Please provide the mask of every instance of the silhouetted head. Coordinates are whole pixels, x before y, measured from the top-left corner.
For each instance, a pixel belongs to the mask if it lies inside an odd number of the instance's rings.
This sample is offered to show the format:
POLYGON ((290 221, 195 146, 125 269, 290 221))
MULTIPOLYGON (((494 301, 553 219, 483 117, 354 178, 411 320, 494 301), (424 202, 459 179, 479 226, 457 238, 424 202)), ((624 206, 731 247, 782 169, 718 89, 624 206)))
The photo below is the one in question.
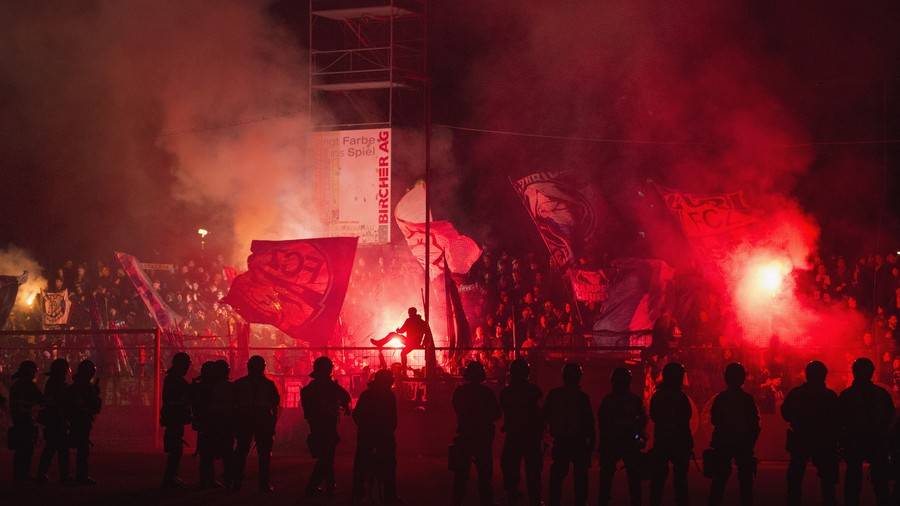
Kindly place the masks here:
POLYGON ((667 386, 681 388, 683 384, 685 373, 685 369, 682 364, 675 362, 667 363, 662 370, 662 383, 667 386))
POLYGON ((321 356, 316 359, 313 364, 313 371, 310 373, 310 377, 317 379, 325 379, 330 378, 334 367, 334 365, 331 359, 325 356, 321 356))
POLYGON ((463 375, 463 379, 468 382, 480 383, 486 380, 486 373, 483 365, 477 361, 470 361, 466 366, 463 375))
POLYGON ((409 317, 413 317, 417 315, 417 310, 415 307, 411 307, 408 309, 408 313, 409 317))
POLYGON ((619 367, 614 370, 611 375, 611 382, 613 391, 622 392, 630 390, 632 379, 632 373, 626 368, 619 367))
POLYGON ((37 364, 33 361, 27 360, 20 363, 18 369, 12 376, 13 379, 33 380, 37 372, 37 364))
POLYGON ((184 352, 178 352, 172 357, 171 366, 167 373, 177 374, 182 376, 186 374, 190 368, 191 364, 191 360, 188 354, 184 352))
POLYGON ((50 368, 46 375, 53 379, 60 380, 64 380, 69 373, 70 368, 67 360, 62 358, 58 358, 51 363, 50 368))
POLYGON ((254 355, 248 360, 247 365, 247 370, 249 375, 261 376, 264 372, 266 367, 266 363, 264 358, 258 355, 254 355))
POLYGON ((731 388, 738 388, 744 384, 746 377, 746 369, 739 363, 731 363, 725 368, 724 377, 726 385, 731 388))
POLYGON ((393 374, 390 370, 386 369, 381 369, 374 374, 371 381, 370 380, 370 385, 375 388, 390 389, 394 382, 394 378, 393 374))
POLYGON ((78 366, 74 378, 76 380, 85 381, 89 381, 93 379, 96 374, 96 365, 90 360, 83 360, 78 366))
POLYGON ((227 361, 223 359, 219 359, 214 362, 214 366, 216 375, 218 379, 223 380, 228 380, 230 375, 230 366, 227 361))
POLYGON ((861 357, 855 360, 852 365, 852 369, 853 377, 855 382, 871 382, 873 376, 875 371, 875 367, 873 363, 869 358, 861 357))
POLYGON ((562 372, 564 385, 573 386, 579 385, 583 374, 582 366, 576 362, 569 362, 565 364, 562 372))
POLYGON ((808 363, 805 370, 806 379, 808 383, 819 385, 824 385, 828 370, 824 363, 816 360, 808 363))
POLYGON ((525 381, 528 379, 530 372, 530 366, 526 359, 522 358, 518 358, 511 363, 509 368, 510 380, 512 382, 520 382, 525 381))

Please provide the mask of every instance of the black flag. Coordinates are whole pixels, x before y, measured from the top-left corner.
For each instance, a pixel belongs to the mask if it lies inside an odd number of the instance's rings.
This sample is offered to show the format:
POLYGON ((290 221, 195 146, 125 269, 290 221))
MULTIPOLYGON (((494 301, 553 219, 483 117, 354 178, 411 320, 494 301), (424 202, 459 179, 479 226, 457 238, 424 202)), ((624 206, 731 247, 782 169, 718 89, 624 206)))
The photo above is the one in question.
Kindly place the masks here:
POLYGON ((19 286, 19 278, 14 276, 0 276, 0 330, 5 326, 15 302, 19 286))

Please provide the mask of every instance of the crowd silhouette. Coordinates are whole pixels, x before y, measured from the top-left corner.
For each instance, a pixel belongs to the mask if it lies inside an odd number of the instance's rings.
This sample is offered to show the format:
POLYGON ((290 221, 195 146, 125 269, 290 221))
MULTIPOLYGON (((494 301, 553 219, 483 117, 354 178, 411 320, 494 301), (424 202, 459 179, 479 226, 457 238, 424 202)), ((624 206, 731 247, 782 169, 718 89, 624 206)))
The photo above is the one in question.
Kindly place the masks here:
MULTIPOLYGON (((448 467, 452 474, 451 504, 460 506, 464 501, 472 466, 477 472, 478 503, 493 506, 493 441, 498 420, 504 437, 500 461, 506 504, 543 505, 542 474, 545 434, 552 439, 547 498, 551 506, 561 505, 564 479, 571 473, 574 489, 571 505, 587 504, 590 467, 596 450, 599 463, 599 504, 609 505, 617 464, 624 462, 631 505, 642 504, 642 482, 649 479, 650 505, 662 505, 666 480, 672 474, 675 505, 689 505, 688 471, 696 452, 690 422, 695 415, 683 388, 685 368, 675 361, 666 364, 646 410, 642 397, 632 390, 632 374, 627 368, 615 368, 610 377, 610 390, 594 412, 589 395, 581 388, 582 366, 570 361, 562 369, 561 385, 544 394, 531 380, 529 363, 522 357, 511 363, 507 385, 497 395, 486 383, 485 367, 478 361, 469 361, 451 398, 457 433, 448 448, 448 467), (524 465, 526 495, 520 490, 524 465), (648 436, 648 422, 653 421, 652 439, 648 436)), ((852 363, 853 383, 839 395, 825 385, 828 371, 824 363, 814 360, 805 367, 805 382, 789 392, 780 410, 789 427, 786 444, 790 457, 787 471, 786 504, 801 505, 801 486, 807 464, 816 467, 823 505, 834 505, 841 460, 845 465, 843 505, 859 505, 866 462, 877 504, 897 504, 900 486, 890 487, 900 476, 896 465, 900 431, 890 393, 872 382, 876 366, 865 356, 852 363)), ((185 488, 179 477, 186 425, 197 431, 200 487, 240 490, 251 445, 255 443, 259 461, 258 485, 260 492, 272 492, 270 461, 281 400, 275 383, 265 376, 266 360, 255 355, 247 363, 247 375, 232 382, 226 361, 210 361, 201 365, 199 377, 188 383, 191 359, 185 352, 174 355, 164 381, 160 416, 166 457, 162 488, 185 488), (215 465, 221 460, 223 482, 216 479, 215 465)), ((310 382, 300 391, 301 406, 309 427, 308 448, 315 462, 305 488, 304 497, 335 495, 335 452, 340 441, 338 426, 342 414, 351 415, 358 429, 352 480, 352 503, 399 504, 397 485, 397 400, 393 392, 394 374, 386 368, 376 372, 354 406, 348 392, 332 377, 334 363, 324 355, 315 360, 310 382)), ((76 485, 95 485, 88 473, 91 429, 102 405, 93 362, 82 360, 69 383, 70 366, 63 358, 52 362, 42 391, 36 383, 37 365, 24 360, 15 374, 9 401, 13 424, 9 432, 9 447, 13 452, 13 478, 18 484, 29 480, 40 426, 44 444, 37 467, 37 482, 47 482, 54 457, 58 461, 60 482, 76 485), (74 480, 69 468, 69 450, 76 451, 74 480)), ((711 409, 712 437, 708 448, 702 451, 703 475, 710 480, 709 505, 724 505, 727 482, 736 466, 741 506, 752 505, 757 463, 754 450, 762 429, 755 399, 742 388, 747 374, 741 363, 730 363, 723 372, 726 388, 715 397, 711 409)))

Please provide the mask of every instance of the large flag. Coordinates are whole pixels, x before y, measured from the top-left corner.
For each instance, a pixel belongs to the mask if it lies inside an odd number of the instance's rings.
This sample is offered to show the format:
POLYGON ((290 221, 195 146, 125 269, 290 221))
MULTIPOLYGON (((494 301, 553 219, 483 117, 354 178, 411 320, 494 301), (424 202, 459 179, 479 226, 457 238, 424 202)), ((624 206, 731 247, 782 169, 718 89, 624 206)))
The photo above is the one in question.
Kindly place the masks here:
POLYGON ((16 299, 20 282, 17 276, 0 276, 0 329, 4 328, 10 314, 16 299))
POLYGON ((235 277, 223 302, 230 304, 247 322, 271 324, 296 339, 301 339, 317 346, 326 346, 332 334, 345 297, 358 241, 357 237, 335 237, 284 241, 253 241, 247 262, 248 271, 235 277))
POLYGON ((183 318, 168 306, 153 287, 152 282, 135 256, 116 251, 116 256, 156 324, 160 329, 172 335, 176 335, 180 333, 178 325, 183 318))
POLYGON ((58 326, 67 324, 69 316, 71 304, 69 300, 69 294, 67 289, 59 292, 44 292, 42 297, 43 323, 44 327, 58 326))
POLYGON ((456 282, 452 277, 447 264, 445 262, 444 267, 445 295, 446 314, 448 333, 449 347, 457 350, 460 348, 467 348, 471 346, 471 337, 469 324, 463 307, 463 303, 456 282))
MULTIPOLYGON (((429 257, 432 267, 429 271, 432 280, 443 273, 445 260, 451 273, 466 274, 481 255, 481 249, 473 239, 458 232, 450 221, 437 220, 430 223, 431 248, 429 257)), ((425 264, 426 225, 425 220, 425 186, 423 182, 419 182, 401 198, 395 209, 394 216, 400 230, 403 234, 412 253, 424 270, 425 264)))
POLYGON ((550 254, 551 260, 556 266, 563 268, 570 265, 581 255, 587 254, 585 247, 593 242, 597 227, 597 206, 599 202, 599 195, 594 195, 590 185, 584 181, 573 171, 560 171, 558 172, 538 172, 512 182, 513 187, 518 193, 535 224, 550 254))
POLYGON ((664 261, 656 259, 623 258, 612 261, 610 285, 607 298, 593 326, 594 331, 601 334, 608 333, 626 333, 638 331, 649 331, 662 312, 666 287, 675 272, 664 261))
POLYGON ((736 192, 712 194, 692 194, 657 186, 667 207, 679 223, 684 234, 690 239, 701 238, 720 235, 754 223, 756 219, 751 209, 744 200, 743 192, 736 192))

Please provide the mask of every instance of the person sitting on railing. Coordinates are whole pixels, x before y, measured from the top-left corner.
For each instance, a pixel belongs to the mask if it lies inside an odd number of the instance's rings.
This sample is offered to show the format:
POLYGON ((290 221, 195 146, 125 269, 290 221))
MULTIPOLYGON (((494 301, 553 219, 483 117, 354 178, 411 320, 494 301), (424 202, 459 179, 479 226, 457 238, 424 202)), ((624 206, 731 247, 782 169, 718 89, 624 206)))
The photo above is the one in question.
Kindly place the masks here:
POLYGON ((408 308, 408 317, 400 328, 396 329, 396 333, 390 333, 380 340, 372 339, 369 341, 375 346, 381 348, 394 338, 397 338, 403 342, 403 348, 401 352, 401 363, 404 370, 406 369, 408 356, 413 350, 423 348, 426 340, 431 331, 428 325, 417 312, 415 307, 408 308))

